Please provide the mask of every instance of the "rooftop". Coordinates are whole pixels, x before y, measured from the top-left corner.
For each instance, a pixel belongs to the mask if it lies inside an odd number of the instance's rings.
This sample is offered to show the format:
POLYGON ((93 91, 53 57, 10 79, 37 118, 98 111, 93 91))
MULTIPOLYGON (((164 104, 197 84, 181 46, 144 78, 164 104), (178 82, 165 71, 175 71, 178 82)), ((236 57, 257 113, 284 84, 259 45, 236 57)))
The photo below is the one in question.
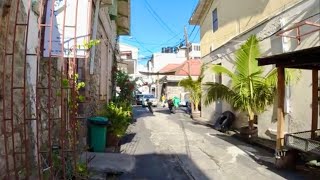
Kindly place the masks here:
POLYGON ((200 60, 196 59, 190 59, 181 64, 169 64, 160 70, 159 72, 162 73, 170 72, 174 72, 174 75, 181 76, 188 76, 189 74, 192 76, 199 76, 201 72, 201 66, 202 64, 200 60), (189 71, 189 65, 190 67, 190 74, 189 71))

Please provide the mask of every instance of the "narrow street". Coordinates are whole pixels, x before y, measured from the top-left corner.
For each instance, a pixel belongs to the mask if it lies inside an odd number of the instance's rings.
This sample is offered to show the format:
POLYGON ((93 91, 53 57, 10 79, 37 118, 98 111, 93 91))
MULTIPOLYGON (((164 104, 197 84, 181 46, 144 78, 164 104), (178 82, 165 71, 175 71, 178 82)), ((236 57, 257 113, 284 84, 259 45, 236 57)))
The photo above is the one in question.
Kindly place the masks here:
POLYGON ((120 179, 199 179, 203 180, 210 179, 254 179, 289 179, 306 179, 307 177, 292 171, 280 171, 273 168, 273 154, 261 148, 251 146, 232 137, 214 130, 212 128, 197 124, 181 109, 175 114, 168 114, 168 108, 154 108, 155 112, 153 115, 146 109, 138 106, 134 108, 136 120, 129 128, 129 133, 121 148, 122 153, 134 155, 136 159, 136 165, 134 171, 128 174, 123 174, 120 179))

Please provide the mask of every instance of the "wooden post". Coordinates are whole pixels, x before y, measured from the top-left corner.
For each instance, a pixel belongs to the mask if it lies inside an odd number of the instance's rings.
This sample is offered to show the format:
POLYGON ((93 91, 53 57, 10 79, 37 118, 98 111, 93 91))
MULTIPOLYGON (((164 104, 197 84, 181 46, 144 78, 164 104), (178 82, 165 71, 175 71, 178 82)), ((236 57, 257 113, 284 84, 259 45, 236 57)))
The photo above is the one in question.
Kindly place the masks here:
POLYGON ((311 129, 312 133, 311 134, 311 138, 314 139, 315 137, 315 132, 313 131, 317 130, 318 126, 318 69, 313 69, 312 72, 312 120, 311 129))
POLYGON ((278 89, 278 99, 277 118, 277 137, 276 146, 276 150, 280 150, 283 148, 284 144, 284 127, 285 123, 284 118, 284 107, 285 89, 285 72, 283 67, 279 67, 277 68, 278 78, 278 83, 277 81, 278 89))

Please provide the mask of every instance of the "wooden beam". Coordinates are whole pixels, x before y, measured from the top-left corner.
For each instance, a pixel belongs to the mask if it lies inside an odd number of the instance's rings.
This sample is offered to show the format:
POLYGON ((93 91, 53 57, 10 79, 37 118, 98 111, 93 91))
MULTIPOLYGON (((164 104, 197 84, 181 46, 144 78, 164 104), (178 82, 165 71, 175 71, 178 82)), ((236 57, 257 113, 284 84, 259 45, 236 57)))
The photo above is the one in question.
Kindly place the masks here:
POLYGON ((318 71, 317 69, 313 69, 312 72, 312 118, 311 131, 312 129, 311 137, 312 139, 315 138, 315 134, 314 131, 317 130, 318 126, 318 71))
POLYGON ((285 72, 283 67, 277 67, 278 79, 277 85, 278 89, 278 99, 277 118, 277 137, 276 146, 276 150, 282 150, 282 149, 284 145, 284 127, 285 123, 284 118, 284 107, 285 89, 285 72))

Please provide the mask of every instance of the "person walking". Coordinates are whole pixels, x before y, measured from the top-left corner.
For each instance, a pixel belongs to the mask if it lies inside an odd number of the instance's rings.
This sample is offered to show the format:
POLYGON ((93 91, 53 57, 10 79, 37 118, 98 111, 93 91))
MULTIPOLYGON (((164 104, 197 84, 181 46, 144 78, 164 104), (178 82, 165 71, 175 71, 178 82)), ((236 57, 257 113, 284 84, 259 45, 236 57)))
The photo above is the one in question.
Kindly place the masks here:
POLYGON ((163 94, 161 98, 163 108, 164 107, 165 107, 166 96, 163 94))

